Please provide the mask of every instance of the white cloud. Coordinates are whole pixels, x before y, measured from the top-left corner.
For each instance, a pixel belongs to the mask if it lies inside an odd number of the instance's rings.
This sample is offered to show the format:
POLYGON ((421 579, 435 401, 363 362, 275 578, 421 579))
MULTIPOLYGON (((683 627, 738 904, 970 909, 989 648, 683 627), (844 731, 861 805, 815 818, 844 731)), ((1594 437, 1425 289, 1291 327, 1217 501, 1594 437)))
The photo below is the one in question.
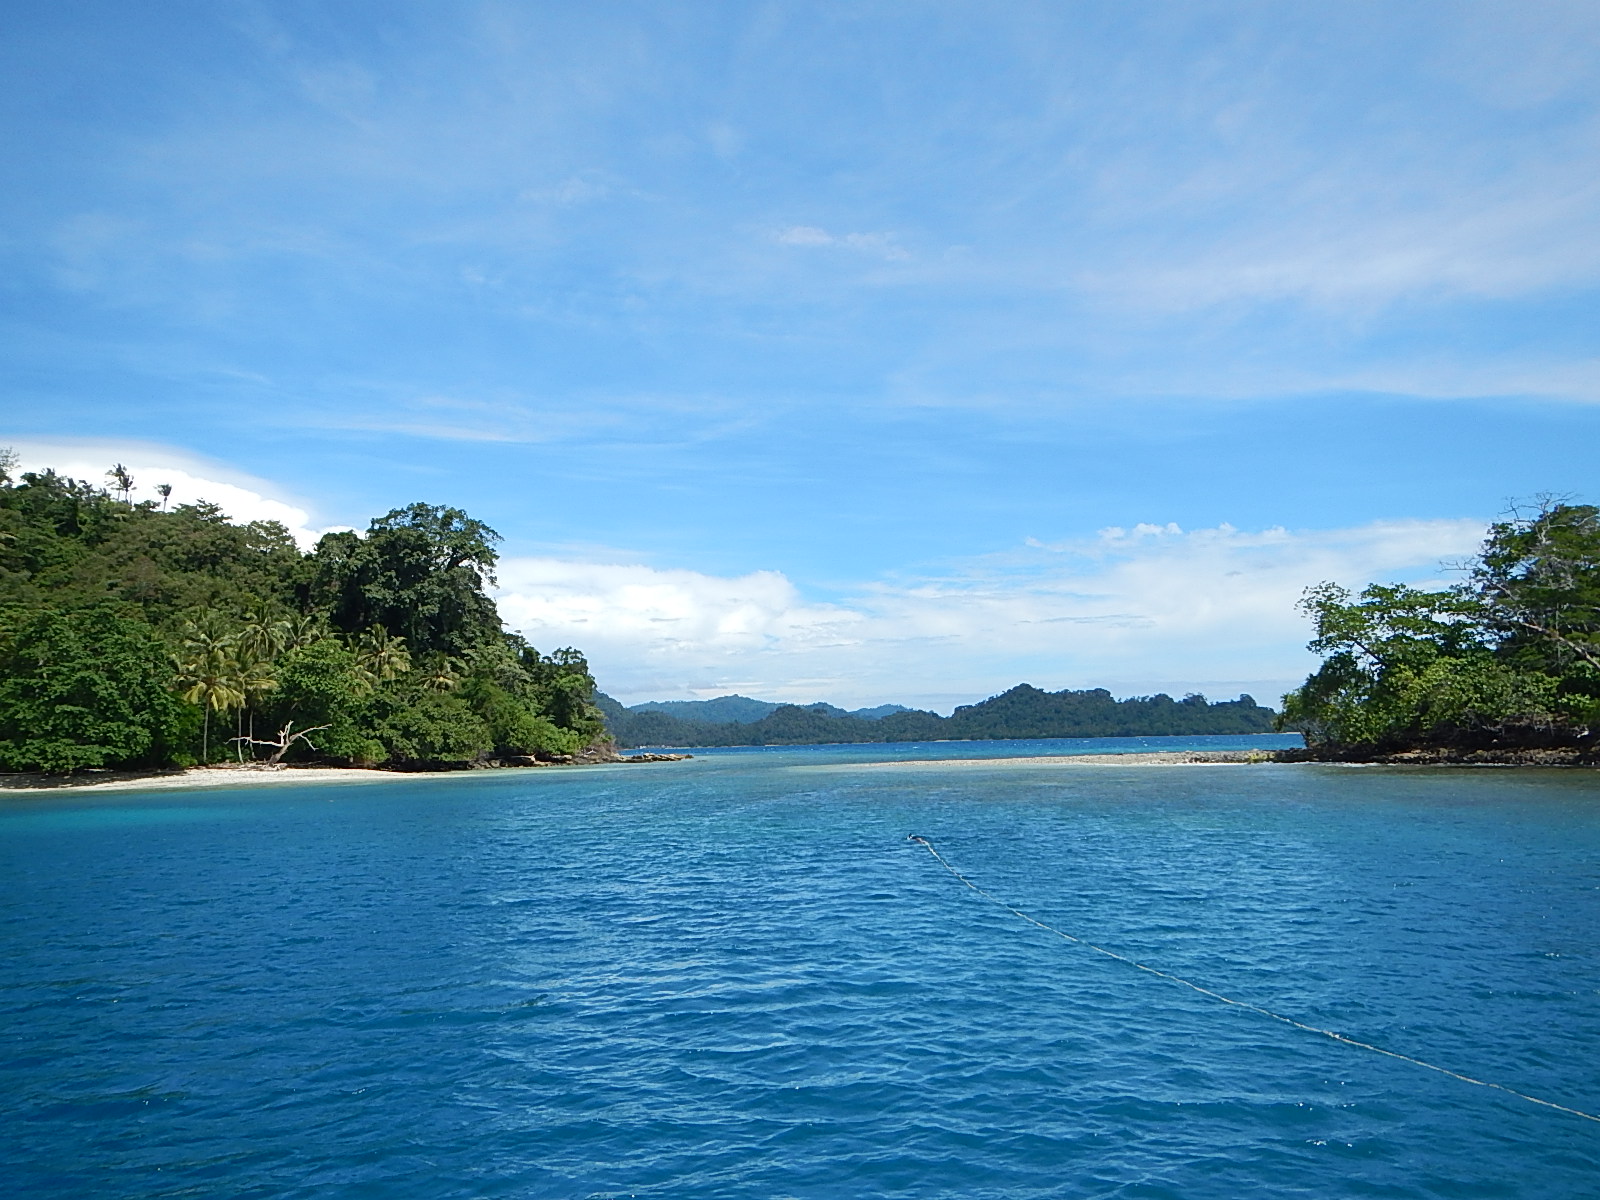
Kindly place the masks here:
POLYGON ((806 603, 795 586, 778 571, 762 571, 739 577, 718 577, 692 571, 513 556, 500 562, 498 601, 503 618, 543 649, 570 644, 582 647, 601 668, 638 681, 639 686, 684 691, 686 678, 700 678, 702 686, 721 687, 724 679, 744 680, 750 686, 772 688, 776 680, 750 675, 759 661, 776 655, 791 662, 854 643, 867 615, 847 607, 806 603))
POLYGON ((11 445, 18 454, 23 472, 53 468, 59 474, 81 479, 101 487, 108 486, 106 471, 115 463, 123 463, 135 480, 132 500, 159 500, 155 486, 169 483, 173 488, 168 504, 175 505, 205 501, 218 505, 231 520, 242 522, 265 520, 282 522, 302 548, 309 548, 326 532, 346 526, 314 527, 308 509, 280 497, 271 483, 185 452, 154 444, 126 441, 63 440, 49 442, 0 438, 0 445, 11 445))
POLYGON ((855 704, 888 701, 938 703, 935 697, 977 699, 1023 680, 1050 688, 1110 685, 1123 680, 1162 680, 1175 689, 1218 681, 1249 684, 1266 701, 1304 675, 1313 661, 1303 648, 1308 632, 1294 605, 1306 586, 1328 578, 1357 586, 1376 579, 1436 580, 1441 560, 1470 555, 1482 537, 1483 523, 1473 520, 1409 520, 1327 531, 1242 531, 1227 527, 1186 532, 1171 524, 1105 530, 1096 538, 1052 544, 1037 543, 968 563, 944 576, 875 582, 834 603, 809 602, 783 574, 763 571, 736 579, 635 565, 597 565, 542 558, 513 558, 502 563, 500 605, 505 619, 543 649, 572 643, 587 651, 602 685, 628 701, 746 691, 765 698, 855 704))
POLYGON ((774 235, 777 243, 791 246, 847 249, 894 261, 903 261, 911 256, 895 243, 895 234, 879 232, 834 234, 820 227, 796 225, 782 230, 774 235))
POLYGON ((793 226, 778 233, 775 238, 780 244, 802 246, 831 246, 837 243, 835 237, 823 229, 809 226, 793 226))

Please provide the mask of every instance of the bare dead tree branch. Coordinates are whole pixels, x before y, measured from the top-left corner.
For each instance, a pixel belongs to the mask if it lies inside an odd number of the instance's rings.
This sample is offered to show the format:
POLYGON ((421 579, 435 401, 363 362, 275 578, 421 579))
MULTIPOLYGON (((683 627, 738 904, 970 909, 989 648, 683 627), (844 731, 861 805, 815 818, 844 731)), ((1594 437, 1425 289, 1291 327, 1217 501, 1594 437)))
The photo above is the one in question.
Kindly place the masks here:
POLYGON ((273 747, 274 751, 265 762, 269 765, 277 765, 291 746, 298 741, 303 741, 312 751, 317 749, 307 735, 331 727, 326 724, 297 731, 293 730, 292 720, 281 729, 277 740, 258 739, 250 735, 228 739, 234 742, 273 747))
POLYGON ((1584 648, 1583 644, 1573 641, 1556 630, 1522 618, 1508 615, 1503 618, 1510 623, 1537 633, 1566 648, 1592 667, 1600 670, 1600 659, 1584 648))

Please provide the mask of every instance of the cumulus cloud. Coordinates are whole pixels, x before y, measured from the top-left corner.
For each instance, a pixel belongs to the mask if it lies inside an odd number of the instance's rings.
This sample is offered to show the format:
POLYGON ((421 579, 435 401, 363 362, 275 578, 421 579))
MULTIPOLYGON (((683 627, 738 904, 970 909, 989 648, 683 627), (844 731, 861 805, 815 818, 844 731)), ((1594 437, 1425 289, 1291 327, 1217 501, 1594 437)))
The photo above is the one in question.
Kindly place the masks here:
POLYGON ((498 602, 504 619, 543 649, 569 644, 583 647, 611 685, 624 692, 656 689, 678 694, 697 685, 715 690, 731 679, 756 688, 779 686, 779 676, 758 665, 777 658, 799 677, 783 679, 785 685, 804 686, 806 657, 855 644, 868 615, 847 606, 808 603, 790 580, 777 571, 761 571, 738 577, 719 577, 681 569, 660 569, 643 565, 601 564, 548 558, 510 557, 500 562, 498 602))
POLYGON ((1294 605, 1306 586, 1328 578, 1357 586, 1376 579, 1437 580, 1440 561, 1469 555, 1482 537, 1483 523, 1473 520, 1409 520, 1322 531, 1207 529, 1187 532, 1172 524, 1106 529, 1094 538, 1028 546, 964 563, 944 575, 877 581, 827 603, 808 599, 784 575, 768 571, 735 578, 635 565, 585 564, 542 558, 513 558, 502 564, 500 604, 506 619, 543 649, 571 643, 587 650, 603 685, 627 700, 712 695, 737 689, 776 699, 871 703, 978 699, 1024 679, 1046 688, 1108 686, 1131 680, 1249 682, 1269 701, 1304 674, 1312 662, 1302 647, 1308 632, 1294 605))
POLYGON ((82 479, 98 486, 107 486, 106 471, 115 463, 122 462, 134 479, 133 501, 160 500, 154 488, 161 484, 171 484, 170 506, 204 501, 216 504, 235 522, 276 521, 284 525, 302 548, 310 548, 326 531, 347 526, 315 527, 309 510, 282 497, 271 483, 169 447, 141 443, 79 440, 50 442, 0 439, 0 445, 10 444, 19 455, 22 472, 53 468, 59 474, 82 479))

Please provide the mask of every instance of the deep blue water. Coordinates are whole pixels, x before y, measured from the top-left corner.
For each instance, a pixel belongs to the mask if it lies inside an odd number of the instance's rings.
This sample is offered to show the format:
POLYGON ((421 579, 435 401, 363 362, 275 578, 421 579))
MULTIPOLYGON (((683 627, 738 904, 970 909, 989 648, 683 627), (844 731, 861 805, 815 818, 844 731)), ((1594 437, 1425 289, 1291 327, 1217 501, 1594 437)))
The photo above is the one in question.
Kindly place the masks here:
POLYGON ((1252 766, 897 765, 900 746, 722 752, 685 763, 178 792, 6 797, 0 803, 0 1171, 7 1197, 1174 1197, 1590 1197, 1600 1194, 1600 1126, 1295 1030, 1134 971, 1027 925, 963 888, 906 835, 923 834, 973 879, 1044 920, 1234 996, 1584 1110, 1600 1110, 1600 779, 1588 772, 1252 766))

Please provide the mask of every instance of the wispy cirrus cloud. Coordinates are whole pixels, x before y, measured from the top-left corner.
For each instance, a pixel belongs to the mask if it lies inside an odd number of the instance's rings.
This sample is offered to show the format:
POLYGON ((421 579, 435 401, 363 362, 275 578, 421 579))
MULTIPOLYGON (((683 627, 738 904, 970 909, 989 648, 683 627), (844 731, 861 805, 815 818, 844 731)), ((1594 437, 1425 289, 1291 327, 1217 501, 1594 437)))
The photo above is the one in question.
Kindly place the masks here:
POLYGON ((778 231, 774 236, 775 241, 784 246, 815 248, 835 248, 853 251, 891 261, 906 261, 912 256, 897 243, 895 234, 883 232, 856 232, 837 234, 816 226, 796 225, 778 231))
MULTIPOLYGON (((1152 257, 1134 238, 1116 263, 1091 266, 1071 279, 1089 293, 1127 305, 1167 312, 1246 302, 1300 301, 1320 310, 1352 310, 1362 314, 1404 298, 1500 300, 1551 289, 1590 285, 1600 278, 1599 185, 1566 164, 1539 163, 1513 181, 1452 178, 1452 172, 1412 172, 1411 193, 1371 195, 1374 180, 1354 178, 1346 168, 1298 188, 1308 194, 1282 202, 1280 210, 1152 257), (1430 202, 1418 203, 1417 189, 1437 192, 1430 202)), ((1600 141, 1600 122, 1576 140, 1572 153, 1585 155, 1600 141)))
MULTIPOLYGON (((1592 4, 1416 6, 1383 20, 1346 8, 1295 11, 1226 5, 1203 19, 1185 4, 1147 5, 1088 33, 1068 14, 1028 5, 999 20, 956 7, 932 16, 885 11, 846 22, 792 13, 646 29, 618 14, 590 13, 580 22, 490 5, 446 17, 414 5, 385 39, 339 36, 269 6, 233 21, 253 48, 236 90, 172 100, 162 119, 97 133, 94 181, 14 220, 20 260, 75 297, 202 328, 263 331, 238 362, 255 369, 280 358, 285 329, 310 313, 338 327, 335 357, 364 356, 415 389, 465 390, 487 374, 526 375, 567 354, 584 361, 563 379, 607 374, 643 344, 671 338, 675 364, 698 358, 685 389, 709 391, 721 365, 738 358, 757 405, 793 378, 780 336, 819 337, 868 402, 881 394, 880 347, 903 364, 930 352, 980 372, 987 356, 1021 351, 1094 394, 1228 396, 1227 376, 1246 345, 1263 396, 1306 394, 1370 372, 1442 395, 1490 356, 1435 315, 1600 287, 1600 197, 1589 167, 1600 144, 1600 27, 1592 4), (782 266, 850 257, 877 272, 783 270, 782 266), (840 79, 880 78, 882 94, 840 91, 840 79), (397 336, 427 346, 422 363, 394 353, 397 336), (733 31, 746 49, 729 61, 714 50, 733 31), (466 309, 476 320, 468 333, 447 318, 466 309)), ((1577 340, 1519 322, 1517 354, 1540 369, 1528 394, 1592 399, 1565 386, 1577 340)), ((451 437, 450 422, 409 421, 416 435, 451 437)), ((328 353, 322 339, 301 340, 308 360, 328 353)))

